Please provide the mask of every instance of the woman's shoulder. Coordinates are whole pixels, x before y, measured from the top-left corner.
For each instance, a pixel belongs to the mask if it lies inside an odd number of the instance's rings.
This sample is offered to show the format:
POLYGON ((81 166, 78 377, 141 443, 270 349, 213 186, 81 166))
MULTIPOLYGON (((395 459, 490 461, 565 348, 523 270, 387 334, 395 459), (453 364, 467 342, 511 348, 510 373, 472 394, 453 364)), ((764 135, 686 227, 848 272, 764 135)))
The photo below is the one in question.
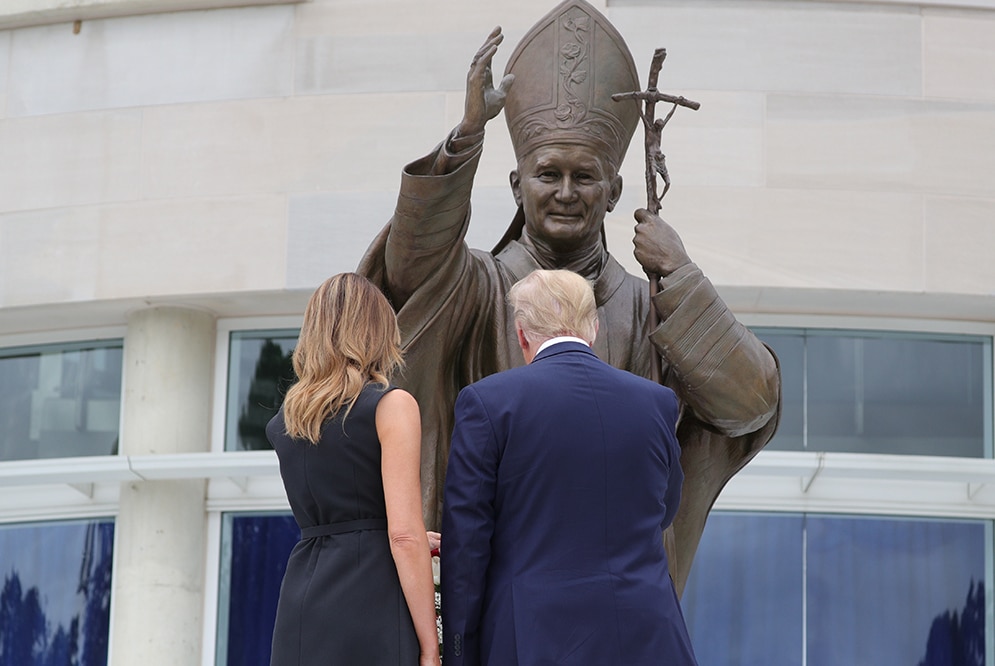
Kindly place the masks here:
POLYGON ((376 409, 378 417, 384 415, 393 415, 413 410, 418 411, 418 405, 416 400, 413 395, 406 390, 394 385, 389 385, 386 387, 378 387, 377 402, 376 409))
POLYGON ((268 422, 265 428, 266 435, 271 445, 275 447, 276 440, 287 437, 283 406, 281 406, 276 413, 268 422))
POLYGON ((364 393, 370 391, 374 400, 379 404, 385 403, 391 405, 410 403, 415 403, 415 399, 411 393, 401 387, 391 384, 385 386, 377 384, 371 384, 364 389, 364 393))

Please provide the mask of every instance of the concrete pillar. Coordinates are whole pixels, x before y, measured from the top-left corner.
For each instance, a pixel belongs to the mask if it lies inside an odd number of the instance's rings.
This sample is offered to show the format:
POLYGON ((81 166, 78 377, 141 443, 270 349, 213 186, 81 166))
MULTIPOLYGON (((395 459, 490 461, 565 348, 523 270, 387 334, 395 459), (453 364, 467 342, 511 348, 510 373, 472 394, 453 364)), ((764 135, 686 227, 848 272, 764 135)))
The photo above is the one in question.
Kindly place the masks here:
MULTIPOLYGON (((194 665, 201 662, 203 598, 206 538, 205 481, 201 480, 128 482, 121 486, 119 514, 116 523, 110 666, 194 665)), ((210 448, 210 433, 215 317, 202 311, 169 307, 138 311, 130 317, 124 344, 124 384, 121 453, 127 455, 207 452, 210 448)))

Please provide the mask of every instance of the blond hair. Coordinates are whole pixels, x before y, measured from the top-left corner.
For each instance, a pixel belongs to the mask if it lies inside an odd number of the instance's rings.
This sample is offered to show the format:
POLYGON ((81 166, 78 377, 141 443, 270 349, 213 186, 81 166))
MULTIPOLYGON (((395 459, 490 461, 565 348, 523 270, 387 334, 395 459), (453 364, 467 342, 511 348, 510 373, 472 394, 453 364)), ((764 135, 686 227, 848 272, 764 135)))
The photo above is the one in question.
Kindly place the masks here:
POLYGON ((535 345, 554 337, 566 335, 578 337, 589 342, 594 342, 597 329, 597 309, 592 285, 588 280, 569 270, 536 270, 512 286, 507 297, 513 309, 515 320, 522 329, 527 340, 535 345))
POLYGON ((365 386, 370 382, 388 386, 392 373, 403 364, 400 346, 400 335, 395 313, 384 295, 367 279, 354 273, 342 273, 329 278, 314 292, 306 308, 298 342, 293 354, 293 366, 298 379, 288 391, 283 406, 287 434, 317 444, 324 421, 344 408, 347 415, 365 386))

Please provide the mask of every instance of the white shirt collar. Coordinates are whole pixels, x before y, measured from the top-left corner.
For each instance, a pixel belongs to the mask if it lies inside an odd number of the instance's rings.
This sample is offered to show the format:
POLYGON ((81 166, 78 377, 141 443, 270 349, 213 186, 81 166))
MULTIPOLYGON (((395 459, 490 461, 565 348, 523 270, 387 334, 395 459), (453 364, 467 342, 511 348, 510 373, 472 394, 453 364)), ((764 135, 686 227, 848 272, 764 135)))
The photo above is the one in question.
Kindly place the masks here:
POLYGON ((545 349, 559 343, 566 342, 578 342, 590 348, 589 342, 574 336, 559 336, 557 337, 551 338, 543 342, 536 351, 536 356, 545 349))

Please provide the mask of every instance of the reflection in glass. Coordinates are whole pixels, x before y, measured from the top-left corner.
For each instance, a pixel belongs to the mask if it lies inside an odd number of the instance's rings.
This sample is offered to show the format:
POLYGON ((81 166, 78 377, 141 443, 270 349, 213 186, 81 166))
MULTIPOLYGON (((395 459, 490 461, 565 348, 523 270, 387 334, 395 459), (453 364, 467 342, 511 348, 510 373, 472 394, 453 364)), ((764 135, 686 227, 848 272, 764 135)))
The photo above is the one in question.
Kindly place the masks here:
POLYGON ((931 666, 984 666, 984 599, 986 531, 984 522, 824 517, 809 516, 807 528, 808 666, 835 666, 839 664, 927 664, 931 666), (971 652, 976 657, 964 659, 971 652))
POLYGON ((230 340, 229 370, 225 444, 225 450, 262 450, 271 448, 265 434, 265 426, 276 413, 281 405, 286 391, 293 382, 292 353, 297 341, 297 330, 273 330, 269 331, 233 331, 230 340))
POLYGON ((803 331, 780 330, 763 330, 754 331, 776 354, 780 365, 782 392, 781 417, 774 437, 764 448, 771 450, 804 450, 804 395, 805 367, 805 337, 803 331))
POLYGON ((991 419, 991 339, 982 337, 843 331, 760 329, 756 334, 777 352, 781 365, 784 392, 781 427, 767 448, 773 449, 944 456, 979 457, 986 456, 986 425, 991 419))
POLYGON ((217 665, 222 666, 269 666, 272 634, 280 588, 290 552, 300 538, 300 531, 292 515, 288 513, 241 514, 224 514, 222 530, 222 563, 220 576, 217 665))
POLYGON ((985 666, 986 643, 994 642, 986 591, 992 589, 992 525, 990 521, 943 520, 714 512, 709 517, 682 602, 695 650, 701 664, 838 666, 856 664, 877 664, 917 666, 985 666))
POLYGON ((110 519, 72 522, 0 526, 0 569, 3 573, 3 585, 0 591, 0 666, 106 666, 107 660, 114 524, 110 519))
POLYGON ((0 350, 0 461, 78 456, 112 455, 117 453, 121 396, 122 359, 122 342, 117 340, 7 349, 0 350))
POLYGON ((803 628, 802 517, 797 515, 767 515, 713 512, 709 517, 682 600, 685 617, 699 663, 729 666, 796 666, 801 663, 803 628))

